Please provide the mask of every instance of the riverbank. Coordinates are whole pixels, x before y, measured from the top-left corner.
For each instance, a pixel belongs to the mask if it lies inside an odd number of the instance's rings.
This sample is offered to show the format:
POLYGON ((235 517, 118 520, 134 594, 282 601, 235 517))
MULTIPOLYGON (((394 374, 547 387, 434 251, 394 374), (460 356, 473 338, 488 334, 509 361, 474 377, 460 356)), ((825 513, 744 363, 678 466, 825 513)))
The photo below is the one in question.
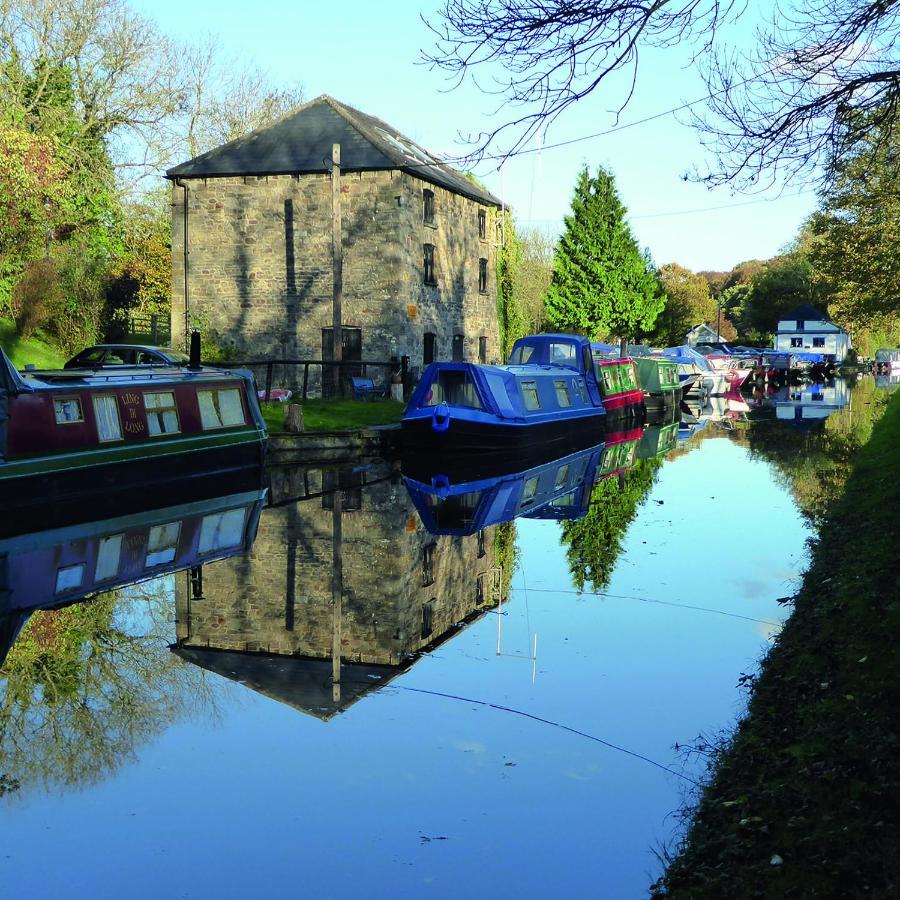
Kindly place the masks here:
MULTIPOLYGON (((405 407, 403 403, 391 399, 366 401, 352 400, 307 400, 303 405, 305 430, 336 432, 352 429, 364 429, 372 426, 393 424, 400 421, 405 407)), ((279 403, 262 403, 261 407, 266 424, 272 434, 283 433, 286 405, 279 403)))
POLYGON ((24 339, 18 337, 14 320, 0 316, 0 345, 11 361, 14 367, 21 370, 27 365, 32 364, 39 368, 55 369, 63 367, 64 358, 60 350, 54 346, 42 332, 37 332, 31 337, 24 339))
POLYGON ((868 443, 859 452, 845 490, 822 528, 792 614, 754 682, 747 715, 729 742, 711 750, 712 780, 703 793, 686 836, 652 893, 654 897, 697 898, 861 896, 883 898, 900 896, 900 734, 897 724, 900 704, 900 576, 897 565, 900 506, 900 392, 895 393, 868 443))

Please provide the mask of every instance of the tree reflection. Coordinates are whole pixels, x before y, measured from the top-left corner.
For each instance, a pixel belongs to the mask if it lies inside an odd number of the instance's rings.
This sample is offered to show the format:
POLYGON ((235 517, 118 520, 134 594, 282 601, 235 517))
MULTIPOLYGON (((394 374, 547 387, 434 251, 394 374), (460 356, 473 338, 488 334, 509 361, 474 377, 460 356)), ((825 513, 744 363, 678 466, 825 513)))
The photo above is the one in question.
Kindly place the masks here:
POLYGON ((621 549, 622 540, 626 531, 656 480, 663 458, 653 458, 637 462, 635 466, 621 476, 606 478, 594 486, 588 511, 583 518, 562 522, 562 537, 573 582, 579 591, 588 586, 595 591, 603 591, 608 584, 621 549))
POLYGON ((135 750, 183 715, 210 699, 200 671, 184 665, 168 651, 171 610, 165 579, 122 597, 121 592, 106 593, 67 608, 36 611, 21 631, 0 672, 0 781, 5 787, 0 794, 39 785, 85 786, 95 783, 135 756, 135 750))
POLYGON ((804 516, 814 528, 819 528, 834 502, 842 494, 856 454, 869 439, 873 426, 884 412, 890 394, 876 390, 874 379, 864 378, 857 382, 852 391, 850 403, 810 429, 798 428, 791 422, 765 418, 752 418, 748 434, 751 453, 765 459, 773 465, 779 480, 791 493, 804 516))

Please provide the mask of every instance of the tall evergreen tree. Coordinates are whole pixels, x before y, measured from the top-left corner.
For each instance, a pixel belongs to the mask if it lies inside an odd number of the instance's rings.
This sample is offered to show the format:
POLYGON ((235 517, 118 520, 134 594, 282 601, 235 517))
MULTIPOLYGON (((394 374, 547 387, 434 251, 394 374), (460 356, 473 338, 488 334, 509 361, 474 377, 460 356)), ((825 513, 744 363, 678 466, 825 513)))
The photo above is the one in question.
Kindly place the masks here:
POLYGON ((565 230, 557 246, 552 282, 546 300, 548 318, 555 327, 596 337, 614 335, 621 338, 631 338, 649 331, 665 304, 652 266, 641 252, 625 218, 626 211, 617 194, 612 174, 599 167, 596 176, 591 177, 587 168, 580 172, 573 197, 571 213, 565 218, 565 230))

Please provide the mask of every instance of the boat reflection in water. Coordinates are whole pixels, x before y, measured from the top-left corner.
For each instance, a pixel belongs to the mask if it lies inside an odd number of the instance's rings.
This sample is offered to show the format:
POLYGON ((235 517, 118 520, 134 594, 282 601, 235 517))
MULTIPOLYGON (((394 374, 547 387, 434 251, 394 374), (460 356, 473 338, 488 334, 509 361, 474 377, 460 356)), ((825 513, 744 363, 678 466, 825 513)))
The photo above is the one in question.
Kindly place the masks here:
POLYGON ((575 519, 587 513, 594 484, 605 478, 623 473, 634 465, 639 444, 644 434, 643 427, 607 434, 604 443, 522 469, 516 458, 506 460, 509 472, 480 478, 471 469, 454 472, 446 470, 428 477, 421 472, 421 463, 403 463, 404 483, 424 525, 431 534, 458 536, 470 535, 489 526, 509 522, 516 518, 575 519))
POLYGON ((107 494, 85 500, 75 521, 60 522, 54 510, 32 509, 32 517, 15 519, 3 515, 5 536, 0 539, 0 663, 33 611, 62 608, 98 592, 105 592, 248 550, 252 544, 266 493, 261 486, 261 468, 231 478, 230 490, 225 494, 219 478, 208 482, 196 477, 172 487, 169 496, 179 493, 183 502, 123 515, 115 497, 107 494))
POLYGON ((271 507, 265 511, 252 553, 187 573, 176 579, 177 643, 171 648, 181 659, 326 721, 409 669, 417 660, 476 620, 505 597, 510 572, 503 572, 497 528, 483 527, 462 538, 434 538, 419 520, 394 467, 383 464, 338 470, 299 466, 271 472, 271 507))

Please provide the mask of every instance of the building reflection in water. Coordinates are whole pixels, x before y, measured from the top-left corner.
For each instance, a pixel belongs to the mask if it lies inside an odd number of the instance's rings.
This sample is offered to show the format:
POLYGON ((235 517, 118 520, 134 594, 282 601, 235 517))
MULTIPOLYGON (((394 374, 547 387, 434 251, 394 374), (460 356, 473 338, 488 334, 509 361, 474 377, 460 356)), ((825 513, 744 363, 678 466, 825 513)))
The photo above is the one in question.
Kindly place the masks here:
POLYGON ((488 527, 458 538, 434 536, 425 529, 397 474, 369 467, 359 471, 296 467, 272 473, 272 508, 265 509, 251 553, 178 575, 176 586, 177 641, 172 650, 183 659, 320 718, 327 720, 413 665, 421 653, 443 642, 498 602, 506 587, 495 549, 496 527, 488 527))
POLYGON ((822 421, 851 402, 851 385, 846 379, 838 378, 822 382, 805 383, 800 385, 791 385, 780 388, 774 398, 777 419, 781 421, 793 421, 799 426, 813 424, 822 421))

